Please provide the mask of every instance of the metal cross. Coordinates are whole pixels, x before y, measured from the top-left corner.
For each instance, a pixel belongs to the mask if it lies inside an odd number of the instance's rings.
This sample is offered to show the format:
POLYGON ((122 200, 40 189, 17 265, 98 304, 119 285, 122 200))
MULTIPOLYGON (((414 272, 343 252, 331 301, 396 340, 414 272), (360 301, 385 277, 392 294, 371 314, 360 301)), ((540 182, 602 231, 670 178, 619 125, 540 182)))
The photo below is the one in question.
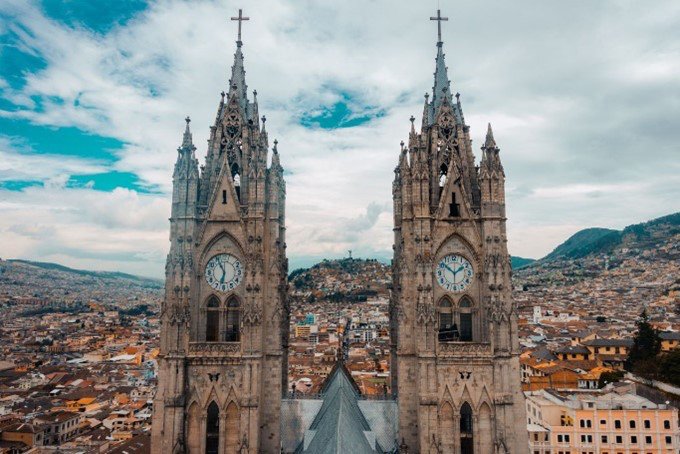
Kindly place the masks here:
POLYGON ((249 20, 249 17, 244 17, 242 14, 242 9, 239 9, 238 16, 239 17, 231 17, 232 22, 233 21, 238 21, 238 38, 237 42, 240 43, 241 41, 241 31, 242 21, 246 21, 249 20))
POLYGON ((434 20, 438 21, 438 43, 442 43, 441 32, 441 22, 444 21, 448 21, 448 17, 442 17, 439 8, 437 11, 437 16, 435 17, 430 17, 430 20, 434 20))

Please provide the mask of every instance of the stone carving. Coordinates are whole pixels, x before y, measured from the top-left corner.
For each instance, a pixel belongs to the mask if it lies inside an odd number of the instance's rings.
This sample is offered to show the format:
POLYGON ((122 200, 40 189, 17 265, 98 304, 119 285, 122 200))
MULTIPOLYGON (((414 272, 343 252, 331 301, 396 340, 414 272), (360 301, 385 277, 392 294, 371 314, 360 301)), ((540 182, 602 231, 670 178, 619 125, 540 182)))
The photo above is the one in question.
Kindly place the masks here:
POLYGON ((229 354, 240 353, 241 347, 240 343, 236 342, 189 342, 189 351, 191 354, 198 355, 212 356, 224 354, 229 354))
POLYGON ((188 306, 181 306, 177 304, 172 304, 169 309, 168 322, 172 325, 183 325, 188 326, 191 319, 190 310, 188 306))
POLYGON ((425 325, 434 324, 436 321, 436 311, 434 305, 420 302, 416 306, 416 319, 418 324, 425 325))
POLYGON ((242 319, 244 324, 252 326, 259 325, 262 317, 262 307, 258 304, 252 301, 252 303, 244 307, 242 314, 242 319))

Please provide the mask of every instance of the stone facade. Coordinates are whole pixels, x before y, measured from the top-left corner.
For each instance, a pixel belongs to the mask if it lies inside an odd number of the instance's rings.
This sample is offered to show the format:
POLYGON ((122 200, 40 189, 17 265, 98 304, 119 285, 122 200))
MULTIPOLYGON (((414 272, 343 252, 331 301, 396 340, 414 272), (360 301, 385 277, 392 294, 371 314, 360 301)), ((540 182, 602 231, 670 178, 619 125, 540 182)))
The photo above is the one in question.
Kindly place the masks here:
POLYGON ((481 162, 476 167, 468 126, 465 122, 459 95, 452 97, 441 39, 437 44, 436 68, 432 99, 426 94, 422 122, 418 133, 412 116, 408 145, 403 142, 393 184, 394 226, 393 294, 390 304, 392 345, 392 378, 399 404, 399 433, 402 453, 526 453, 528 448, 524 398, 520 386, 517 311, 511 297, 510 260, 507 249, 504 184, 505 176, 490 124, 483 147, 481 162))
POLYGON ((285 185, 275 140, 269 167, 269 146, 264 117, 259 118, 256 91, 252 102, 248 99, 241 40, 239 36, 228 93, 222 93, 214 124, 211 128, 205 164, 199 168, 188 120, 173 175, 170 251, 167 259, 165 296, 161 317, 161 352, 159 356, 159 385, 154 401, 152 453, 275 453, 280 451, 280 407, 282 395, 286 389, 288 314, 286 295, 287 261, 285 254, 285 185))

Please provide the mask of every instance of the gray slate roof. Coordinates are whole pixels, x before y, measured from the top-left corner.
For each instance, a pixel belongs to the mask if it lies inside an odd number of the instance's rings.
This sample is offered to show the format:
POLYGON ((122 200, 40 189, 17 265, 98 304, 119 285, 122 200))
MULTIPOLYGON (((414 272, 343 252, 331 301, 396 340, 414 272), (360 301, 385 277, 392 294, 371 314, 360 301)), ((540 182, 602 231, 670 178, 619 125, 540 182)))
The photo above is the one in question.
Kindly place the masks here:
POLYGON ((323 389, 324 396, 322 406, 305 435, 303 442, 298 447, 295 453, 332 454, 344 453, 361 454, 371 454, 383 452, 358 404, 360 394, 357 387, 348 371, 342 364, 338 363, 327 379, 323 389))

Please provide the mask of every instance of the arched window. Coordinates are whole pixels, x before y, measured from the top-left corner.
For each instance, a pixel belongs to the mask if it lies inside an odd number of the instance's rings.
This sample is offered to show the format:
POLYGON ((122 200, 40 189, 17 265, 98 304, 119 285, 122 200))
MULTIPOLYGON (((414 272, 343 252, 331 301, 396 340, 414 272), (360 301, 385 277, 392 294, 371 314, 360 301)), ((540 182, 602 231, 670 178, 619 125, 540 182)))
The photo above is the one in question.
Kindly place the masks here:
POLYGON ((241 186, 240 171, 239 166, 235 163, 233 163, 231 169, 232 177, 237 196, 240 202, 241 189, 240 186, 241 186))
POLYGON ((461 454, 474 454, 473 443, 473 417, 472 408, 466 401, 462 406, 460 412, 460 436, 461 454))
POLYGON ((451 302, 448 298, 443 298, 439 304, 439 331, 438 335, 439 341, 445 342, 448 341, 455 341, 458 337, 458 329, 453 317, 453 306, 451 302))
POLYGON ((240 342, 240 307, 238 299, 235 297, 231 297, 228 301, 227 305, 226 318, 225 341, 230 342, 240 342))
POLYGON ((206 342, 217 342, 219 339, 219 321, 220 317, 219 300, 215 296, 211 296, 207 303, 206 312, 206 334, 205 338, 206 342))
POLYGON ((206 431, 206 454, 217 454, 219 450, 219 409, 216 403, 213 400, 209 405, 207 410, 206 431))
POLYGON ((440 188, 443 188, 447 180, 448 168, 446 164, 442 164, 440 168, 439 177, 439 184, 440 188))
POLYGON ((460 341, 471 342, 473 339, 472 314, 472 301, 467 297, 463 297, 459 303, 460 313, 460 341))

